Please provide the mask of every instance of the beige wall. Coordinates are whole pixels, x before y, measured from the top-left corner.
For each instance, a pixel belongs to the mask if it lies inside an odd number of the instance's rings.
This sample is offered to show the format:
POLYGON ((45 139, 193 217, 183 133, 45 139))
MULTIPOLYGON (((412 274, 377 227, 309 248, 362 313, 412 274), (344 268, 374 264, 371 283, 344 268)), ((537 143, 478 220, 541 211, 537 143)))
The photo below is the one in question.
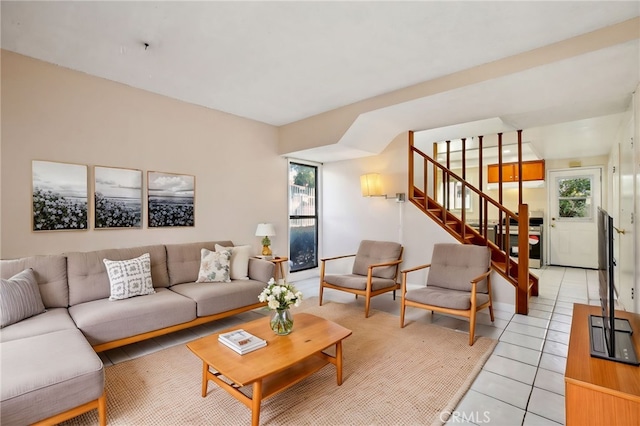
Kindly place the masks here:
MULTIPOLYGON (((287 161, 277 154, 278 130, 272 126, 175 100, 8 52, 2 50, 1 65, 2 108, 1 151, 1 236, 0 257, 5 258, 79 250, 230 238, 235 244, 252 244, 258 252, 260 241, 254 234, 257 222, 266 221, 275 223, 278 235, 271 239, 276 253, 285 253, 287 225, 287 161), (146 189, 146 170, 196 175, 196 204, 195 227, 148 229, 144 218, 143 229, 71 231, 35 233, 31 231, 31 163, 33 159, 103 166, 143 169, 146 189)), ((89 168, 90 183, 93 171, 89 168)))

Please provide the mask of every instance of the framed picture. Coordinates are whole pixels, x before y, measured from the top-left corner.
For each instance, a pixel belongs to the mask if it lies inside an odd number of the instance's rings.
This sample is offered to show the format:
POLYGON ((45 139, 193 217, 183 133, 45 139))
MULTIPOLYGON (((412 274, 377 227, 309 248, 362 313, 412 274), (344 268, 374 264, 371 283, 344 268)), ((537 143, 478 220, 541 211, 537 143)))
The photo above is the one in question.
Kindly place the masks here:
POLYGON ((148 198, 148 227, 190 227, 194 226, 195 183, 195 176, 149 171, 147 180, 148 198))
POLYGON ((94 225, 96 229, 142 228, 142 170, 117 168, 94 166, 94 225))
POLYGON ((87 165, 32 160, 32 231, 73 230, 88 230, 88 198, 87 165))

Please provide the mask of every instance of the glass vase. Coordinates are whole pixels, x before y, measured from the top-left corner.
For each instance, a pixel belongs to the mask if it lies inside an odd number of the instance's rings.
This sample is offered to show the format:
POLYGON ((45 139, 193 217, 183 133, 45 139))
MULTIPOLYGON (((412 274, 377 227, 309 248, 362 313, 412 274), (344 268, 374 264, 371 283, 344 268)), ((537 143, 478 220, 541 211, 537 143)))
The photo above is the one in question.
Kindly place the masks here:
POLYGON ((289 310, 290 309, 278 309, 274 311, 274 312, 270 322, 271 329, 278 335, 286 335, 290 334, 293 328, 293 317, 289 310))

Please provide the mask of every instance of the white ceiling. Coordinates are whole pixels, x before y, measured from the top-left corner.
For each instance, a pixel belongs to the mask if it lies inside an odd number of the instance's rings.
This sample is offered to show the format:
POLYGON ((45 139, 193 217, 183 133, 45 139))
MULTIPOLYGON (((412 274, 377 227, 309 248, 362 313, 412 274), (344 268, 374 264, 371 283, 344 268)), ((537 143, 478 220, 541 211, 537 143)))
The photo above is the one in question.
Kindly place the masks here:
MULTIPOLYGON (((61 2, 1 1, 1 48, 160 94, 278 126, 388 92, 510 56, 630 19, 640 15, 640 2, 595 1, 515 2, 440 2, 436 1, 392 2, 287 2, 188 2, 141 1, 61 2)), ((619 114, 628 108, 631 93, 639 79, 637 42, 610 52, 603 51, 590 60, 579 57, 466 89, 409 103, 360 119, 345 136, 345 147, 320 149, 309 158, 319 160, 347 158, 381 150, 368 146, 364 136, 380 125, 390 132, 398 128, 428 129, 496 117, 514 128, 530 128, 577 120, 585 128, 585 118, 619 114), (546 78, 553 73, 572 76, 567 90, 546 86, 546 78), (505 113, 501 95, 520 92, 525 96, 505 113), (594 59, 605 68, 602 79, 595 75, 594 59), (429 119, 429 111, 437 101, 437 117, 429 119), (493 91, 489 97, 478 98, 487 87, 493 91), (459 98, 471 100, 464 108, 460 108, 459 98), (397 114, 407 115, 399 123, 397 114)), ((580 147, 594 152, 603 148, 588 148, 583 138, 580 147)), ((554 132, 538 131, 547 139, 554 132)))

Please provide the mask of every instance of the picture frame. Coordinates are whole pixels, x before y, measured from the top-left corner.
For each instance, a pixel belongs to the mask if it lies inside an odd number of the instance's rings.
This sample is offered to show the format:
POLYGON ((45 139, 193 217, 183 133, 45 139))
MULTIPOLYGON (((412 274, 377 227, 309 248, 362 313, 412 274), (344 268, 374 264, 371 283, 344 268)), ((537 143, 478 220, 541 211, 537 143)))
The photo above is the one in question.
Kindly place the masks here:
POLYGON ((143 198, 142 185, 143 175, 142 170, 114 167, 94 166, 93 171, 94 184, 93 188, 94 204, 94 229, 99 230, 107 229, 142 228, 142 208, 143 198))
POLYGON ((180 174, 152 171, 147 171, 147 201, 148 223, 148 228, 169 227, 191 227, 195 226, 195 176, 191 175, 180 174))
POLYGON ((88 199, 88 166, 78 164, 36 160, 32 160, 32 232, 57 231, 88 231, 89 206, 88 199))

